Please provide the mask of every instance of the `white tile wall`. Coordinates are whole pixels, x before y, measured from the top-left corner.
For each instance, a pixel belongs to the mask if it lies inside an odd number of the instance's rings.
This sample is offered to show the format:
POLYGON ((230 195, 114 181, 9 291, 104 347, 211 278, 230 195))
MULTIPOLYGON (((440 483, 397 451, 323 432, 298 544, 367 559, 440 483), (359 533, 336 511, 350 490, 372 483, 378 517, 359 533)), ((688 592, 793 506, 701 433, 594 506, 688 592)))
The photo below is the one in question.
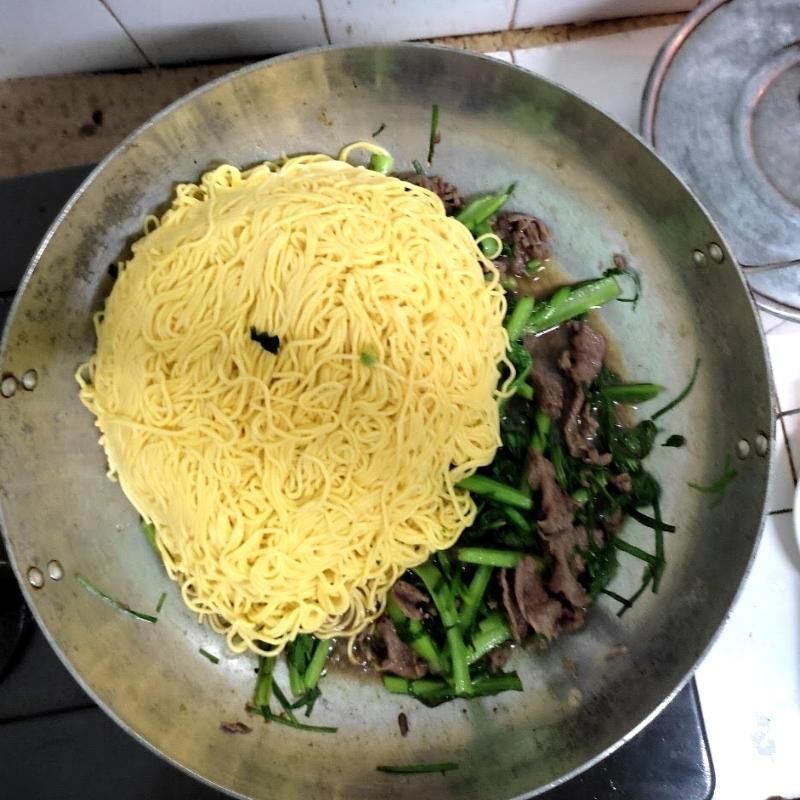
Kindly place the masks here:
POLYGON ((510 26, 515 0, 460 0, 456 3, 449 0, 322 0, 332 44, 409 40, 455 34, 465 34, 506 30, 510 26))
POLYGON ((533 27, 574 22, 584 22, 593 20, 614 19, 635 16, 685 11, 695 7, 700 0, 557 0, 518 0, 518 5, 514 20, 514 27, 519 28, 533 27))
POLYGON ((676 27, 670 25, 552 45, 514 51, 515 62, 520 66, 542 75, 593 102, 633 130, 637 130, 641 95, 655 53, 676 27))
POLYGON ((31 75, 145 66, 146 62, 124 31, 105 7, 96 0, 0 0, 0 79, 31 75))
POLYGON ((327 43, 317 0, 170 0, 106 0, 120 21, 154 64, 169 64, 188 61, 268 55, 327 43))

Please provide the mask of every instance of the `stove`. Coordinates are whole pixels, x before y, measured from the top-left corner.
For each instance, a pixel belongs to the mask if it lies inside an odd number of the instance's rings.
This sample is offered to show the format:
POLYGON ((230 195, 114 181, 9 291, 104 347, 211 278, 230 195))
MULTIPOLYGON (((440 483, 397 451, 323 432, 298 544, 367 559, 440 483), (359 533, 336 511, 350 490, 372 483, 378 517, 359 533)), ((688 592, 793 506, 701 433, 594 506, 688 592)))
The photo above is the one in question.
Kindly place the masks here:
MULTIPOLYGON (((2 796, 11 800, 96 800, 185 799, 209 800, 226 797, 163 761, 122 730, 93 703, 62 664, 29 613, 0 544, 0 767, 2 771, 2 796)), ((542 797, 549 800, 708 800, 714 791, 714 774, 695 683, 691 681, 653 722, 611 756, 573 780, 542 797)), ((75 168, 0 181, 0 239, 5 257, 0 263, 0 329, 5 319, 14 294, 32 254, 55 216, 92 167, 75 168)))

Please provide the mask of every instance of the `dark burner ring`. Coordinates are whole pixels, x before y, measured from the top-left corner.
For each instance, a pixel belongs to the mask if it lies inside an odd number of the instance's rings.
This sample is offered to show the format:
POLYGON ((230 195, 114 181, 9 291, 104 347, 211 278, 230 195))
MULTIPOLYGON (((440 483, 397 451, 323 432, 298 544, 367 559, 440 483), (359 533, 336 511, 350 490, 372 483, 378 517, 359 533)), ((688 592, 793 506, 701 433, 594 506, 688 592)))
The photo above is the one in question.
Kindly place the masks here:
POLYGON ((0 677, 1 679, 18 646, 23 633, 30 618, 28 609, 4 550, 0 545, 0 677))

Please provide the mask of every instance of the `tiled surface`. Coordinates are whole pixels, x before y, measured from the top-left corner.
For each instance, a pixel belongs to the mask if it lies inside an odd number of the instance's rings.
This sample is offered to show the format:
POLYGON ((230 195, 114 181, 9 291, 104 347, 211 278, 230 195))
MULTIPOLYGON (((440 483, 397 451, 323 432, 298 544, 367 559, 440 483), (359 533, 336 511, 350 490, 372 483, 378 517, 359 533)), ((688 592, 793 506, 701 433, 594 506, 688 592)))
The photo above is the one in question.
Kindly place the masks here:
POLYGON ((266 55, 327 43, 317 0, 225 0, 167 0, 105 0, 153 65, 172 64, 188 61, 266 55))
POLYGON ((393 41, 428 38, 454 34, 465 34, 504 30, 510 26, 515 0, 462 0, 458 2, 443 2, 439 0, 322 0, 332 44, 393 41))
POLYGON ((649 14, 657 14, 686 11, 695 7, 700 0, 560 0, 556 3, 551 0, 519 0, 513 27, 523 28, 593 20, 612 19, 649 14))
POLYGON ((133 67, 146 66, 146 61, 107 9, 97 0, 4 0, 0 5, 0 78, 40 74, 50 74, 116 67, 133 67))
POLYGON ((637 129, 641 94, 655 54, 660 46, 674 30, 675 26, 670 25, 588 39, 557 45, 515 51, 513 55, 517 64, 551 79, 596 104, 632 129, 637 129))
POLYGON ((769 516, 751 573, 725 627, 696 675, 717 781, 714 800, 765 800, 770 797, 793 798, 800 796, 800 768, 797 757, 800 738, 800 559, 790 514, 769 516))
POLYGON ((800 407, 800 324, 789 322, 782 322, 767 333, 767 341, 773 366, 775 383, 779 406, 781 411, 789 411, 800 407))

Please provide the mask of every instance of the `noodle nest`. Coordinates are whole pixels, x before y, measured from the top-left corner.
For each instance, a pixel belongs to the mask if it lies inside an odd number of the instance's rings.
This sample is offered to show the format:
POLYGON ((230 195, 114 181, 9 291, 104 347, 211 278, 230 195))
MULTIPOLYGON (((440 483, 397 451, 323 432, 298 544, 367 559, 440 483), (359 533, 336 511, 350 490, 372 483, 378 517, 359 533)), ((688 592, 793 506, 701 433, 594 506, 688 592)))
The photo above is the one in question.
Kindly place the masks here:
POLYGON ((170 577, 178 582, 186 604, 226 637, 230 650, 275 654, 301 632, 324 638, 356 635, 383 610, 387 591, 404 571, 454 543, 476 514, 475 502, 455 484, 491 461, 499 444, 498 381, 508 342, 502 324, 506 304, 496 271, 462 224, 446 215, 440 199, 426 189, 349 164, 344 150, 339 159, 310 155, 265 163, 245 172, 226 164, 204 175, 199 184, 182 184, 162 218, 149 217, 101 312, 95 316, 97 351, 77 372, 81 400, 95 416, 112 476, 144 519, 155 524, 157 546, 170 577), (275 354, 253 338, 261 333, 273 337, 275 354))

